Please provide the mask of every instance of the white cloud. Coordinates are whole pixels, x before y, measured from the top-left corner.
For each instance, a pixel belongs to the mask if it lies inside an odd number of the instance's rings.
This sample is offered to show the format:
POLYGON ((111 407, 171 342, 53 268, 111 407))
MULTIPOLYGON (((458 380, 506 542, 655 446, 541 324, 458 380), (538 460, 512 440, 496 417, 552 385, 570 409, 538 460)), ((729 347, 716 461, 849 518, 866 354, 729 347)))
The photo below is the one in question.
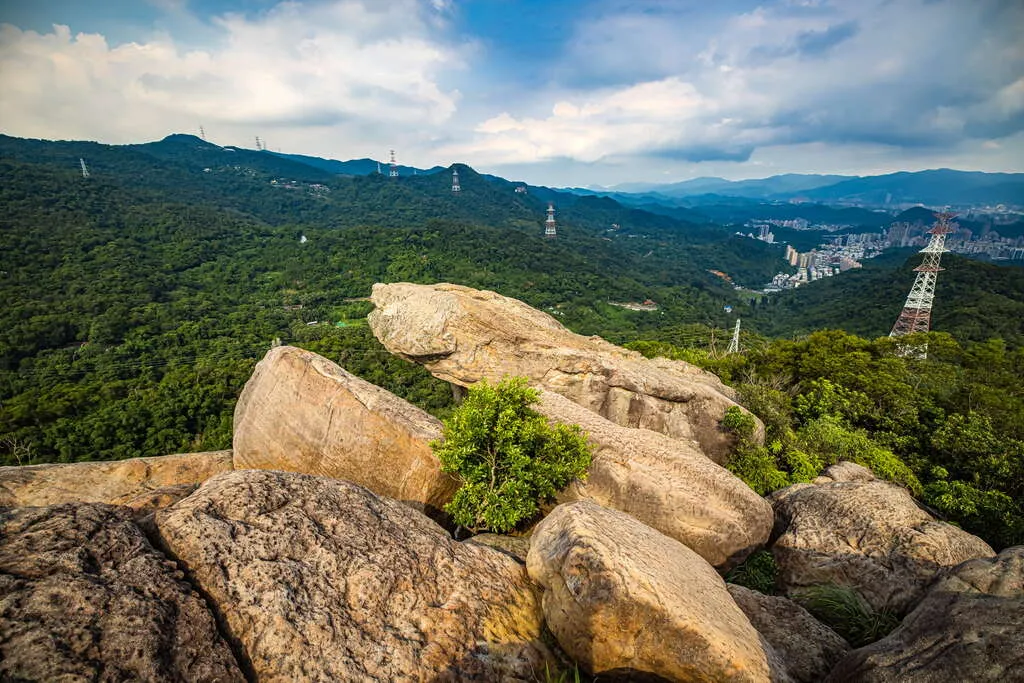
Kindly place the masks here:
POLYGON ((799 146, 802 158, 837 147, 848 164, 857 145, 865 146, 867 158, 941 158, 940 150, 981 149, 981 140, 1011 136, 1024 129, 1021 100, 1024 50, 1016 33, 1024 20, 1024 5, 986 0, 969 7, 960 2, 901 1, 765 4, 745 13, 707 12, 695 14, 685 6, 662 5, 660 12, 630 11, 584 20, 574 33, 562 63, 552 68, 563 86, 549 89, 546 114, 510 109, 476 127, 474 143, 459 147, 500 165, 567 158, 586 163, 630 157, 664 158, 679 165, 730 160, 745 162, 761 148, 773 148, 773 158, 789 146, 799 146))
POLYGON ((184 49, 169 36, 111 46, 101 34, 73 34, 68 26, 54 26, 52 33, 41 34, 8 25, 0 26, 0 73, 4 93, 0 103, 0 119, 6 133, 32 137, 101 139, 110 142, 134 142, 161 137, 172 131, 195 131, 200 123, 222 144, 247 142, 254 132, 284 146, 299 144, 308 151, 316 138, 343 151, 376 152, 389 127, 397 140, 448 120, 456 110, 460 94, 439 84, 445 72, 462 68, 461 52, 433 35, 431 4, 413 0, 392 0, 386 4, 368 0, 337 0, 324 3, 283 2, 260 16, 226 15, 213 19, 222 39, 217 45, 201 49, 184 49), (366 131, 379 129, 380 135, 368 136, 366 131))

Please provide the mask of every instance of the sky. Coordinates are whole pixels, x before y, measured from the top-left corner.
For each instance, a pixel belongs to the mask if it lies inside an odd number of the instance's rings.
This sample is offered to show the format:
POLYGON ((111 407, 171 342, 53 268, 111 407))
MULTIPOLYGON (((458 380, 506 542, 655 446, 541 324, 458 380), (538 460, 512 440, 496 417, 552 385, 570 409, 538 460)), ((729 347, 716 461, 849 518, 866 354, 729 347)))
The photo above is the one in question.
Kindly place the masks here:
POLYGON ((424 167, 459 162, 515 180, 558 186, 610 186, 629 182, 675 182, 695 177, 756 178, 790 172, 862 175, 931 168, 1022 172, 1024 167, 1024 4, 1019 0, 375 0, 11 0, 0 3, 0 132, 21 137, 94 140, 116 144, 150 141, 174 132, 200 134, 216 144, 254 147, 258 135, 270 149, 337 159, 385 158, 393 148, 400 163, 424 167))

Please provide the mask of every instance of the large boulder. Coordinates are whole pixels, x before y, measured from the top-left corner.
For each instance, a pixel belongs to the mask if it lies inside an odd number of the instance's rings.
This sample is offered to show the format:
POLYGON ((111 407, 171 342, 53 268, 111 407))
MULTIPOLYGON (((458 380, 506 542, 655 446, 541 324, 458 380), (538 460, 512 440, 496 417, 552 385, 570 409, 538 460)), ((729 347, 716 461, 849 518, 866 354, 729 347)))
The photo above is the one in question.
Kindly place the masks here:
POLYGON ((450 500, 459 484, 443 472, 428 443, 441 437, 442 425, 437 419, 387 391, 357 377, 319 355, 296 347, 281 346, 271 349, 258 364, 238 399, 234 417, 234 465, 236 469, 267 469, 315 474, 356 482, 381 495, 401 500, 421 510, 435 513, 450 500))
POLYGON ((901 615, 914 606, 939 571, 973 558, 993 556, 994 552, 984 541, 954 526, 938 521, 917 506, 910 494, 904 488, 879 480, 823 480, 822 484, 797 484, 771 494, 776 514, 776 539, 772 551, 779 568, 777 583, 788 593, 808 586, 832 583, 853 587, 876 609, 887 609, 901 615))
POLYGON ((604 679, 626 674, 672 681, 768 681, 771 675, 767 654, 754 627, 729 595, 723 580, 711 566, 689 548, 621 512, 607 509, 589 501, 582 501, 560 505, 534 529, 526 565, 531 577, 545 589, 543 605, 548 627, 566 653, 588 671, 604 679))
POLYGON ((248 657, 259 680, 416 681, 528 681, 546 666, 550 654, 541 641, 543 619, 539 600, 523 566, 499 550, 453 541, 441 527, 411 508, 352 483, 295 473, 250 470, 228 473, 209 480, 190 497, 156 514, 157 529, 169 552, 176 556, 220 612, 222 619, 248 657))
POLYGON ((738 585, 728 584, 728 590, 734 600, 776 655, 776 659, 788 677, 798 683, 816 683, 824 679, 834 667, 850 650, 849 644, 830 628, 819 622, 801 606, 784 597, 765 595, 738 585))
POLYGON ((713 565, 728 566, 736 563, 767 541, 773 525, 773 514, 771 505, 730 472, 707 458, 693 445, 655 432, 619 426, 556 393, 544 390, 536 409, 554 422, 580 425, 593 449, 593 460, 585 481, 573 483, 562 495, 561 501, 591 500, 603 506, 623 511, 663 533, 683 543, 713 565))
POLYGON ((732 439, 719 425, 726 409, 735 405, 730 392, 717 377, 685 362, 660 359, 650 360, 600 339, 573 334, 550 316, 516 300, 491 292, 450 284, 422 285, 401 283, 374 285, 371 298, 377 309, 368 316, 374 334, 390 352, 423 365, 436 376, 460 386, 469 386, 483 379, 499 380, 506 375, 527 376, 532 384, 555 391, 620 425, 643 428, 696 442, 707 455, 720 463, 729 455, 732 439))
POLYGON ((945 681, 1004 682, 1024 680, 1024 545, 1004 550, 996 557, 969 561, 951 570, 934 584, 920 603, 889 636, 868 646, 854 651, 839 663, 828 680, 837 683, 849 681, 878 682, 936 683, 945 681))
POLYGON ((174 565, 154 549, 131 520, 129 510, 98 504, 66 504, 58 506, 0 509, 0 681, 199 681, 227 683, 246 680, 231 651, 204 602, 183 580, 174 565))
POLYGON ((43 506, 71 502, 96 502, 150 509, 156 504, 166 504, 177 499, 170 493, 175 490, 186 495, 192 487, 219 473, 232 470, 232 453, 226 450, 222 451, 170 455, 158 457, 137 458, 108 462, 87 462, 67 464, 50 464, 15 467, 0 467, 0 506, 43 506))

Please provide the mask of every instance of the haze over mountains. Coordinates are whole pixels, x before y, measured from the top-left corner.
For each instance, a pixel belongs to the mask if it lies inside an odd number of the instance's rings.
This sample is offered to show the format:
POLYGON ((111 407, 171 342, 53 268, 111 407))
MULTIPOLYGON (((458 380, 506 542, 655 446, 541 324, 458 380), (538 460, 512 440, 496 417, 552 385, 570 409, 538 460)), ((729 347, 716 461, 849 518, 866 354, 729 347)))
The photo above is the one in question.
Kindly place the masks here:
POLYGON ((1001 204, 1018 207, 1024 206, 1024 173, 992 173, 937 169, 914 172, 901 172, 883 175, 861 177, 836 175, 786 174, 760 179, 732 181, 721 178, 701 178, 663 185, 639 183, 618 185, 610 188, 595 188, 591 192, 609 194, 636 194, 654 197, 688 198, 712 195, 779 201, 815 201, 845 205, 892 207, 914 204, 933 206, 976 206, 1001 204))

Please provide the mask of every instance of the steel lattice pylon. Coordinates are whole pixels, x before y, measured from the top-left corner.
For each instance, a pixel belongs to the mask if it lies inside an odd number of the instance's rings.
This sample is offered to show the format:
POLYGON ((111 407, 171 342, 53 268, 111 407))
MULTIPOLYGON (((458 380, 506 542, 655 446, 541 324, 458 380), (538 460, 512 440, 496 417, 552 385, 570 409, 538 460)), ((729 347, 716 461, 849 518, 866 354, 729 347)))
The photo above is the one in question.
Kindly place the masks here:
POLYGON ((946 251, 944 246, 946 235, 954 231, 955 227, 951 222, 955 214, 946 212, 936 213, 937 222, 929 232, 931 236, 929 243, 920 253, 924 254, 924 258, 920 266, 915 269, 917 276, 901 312, 890 333, 890 338, 917 332, 927 332, 930 328, 930 317, 938 271, 943 270, 940 265, 941 254, 946 251))

